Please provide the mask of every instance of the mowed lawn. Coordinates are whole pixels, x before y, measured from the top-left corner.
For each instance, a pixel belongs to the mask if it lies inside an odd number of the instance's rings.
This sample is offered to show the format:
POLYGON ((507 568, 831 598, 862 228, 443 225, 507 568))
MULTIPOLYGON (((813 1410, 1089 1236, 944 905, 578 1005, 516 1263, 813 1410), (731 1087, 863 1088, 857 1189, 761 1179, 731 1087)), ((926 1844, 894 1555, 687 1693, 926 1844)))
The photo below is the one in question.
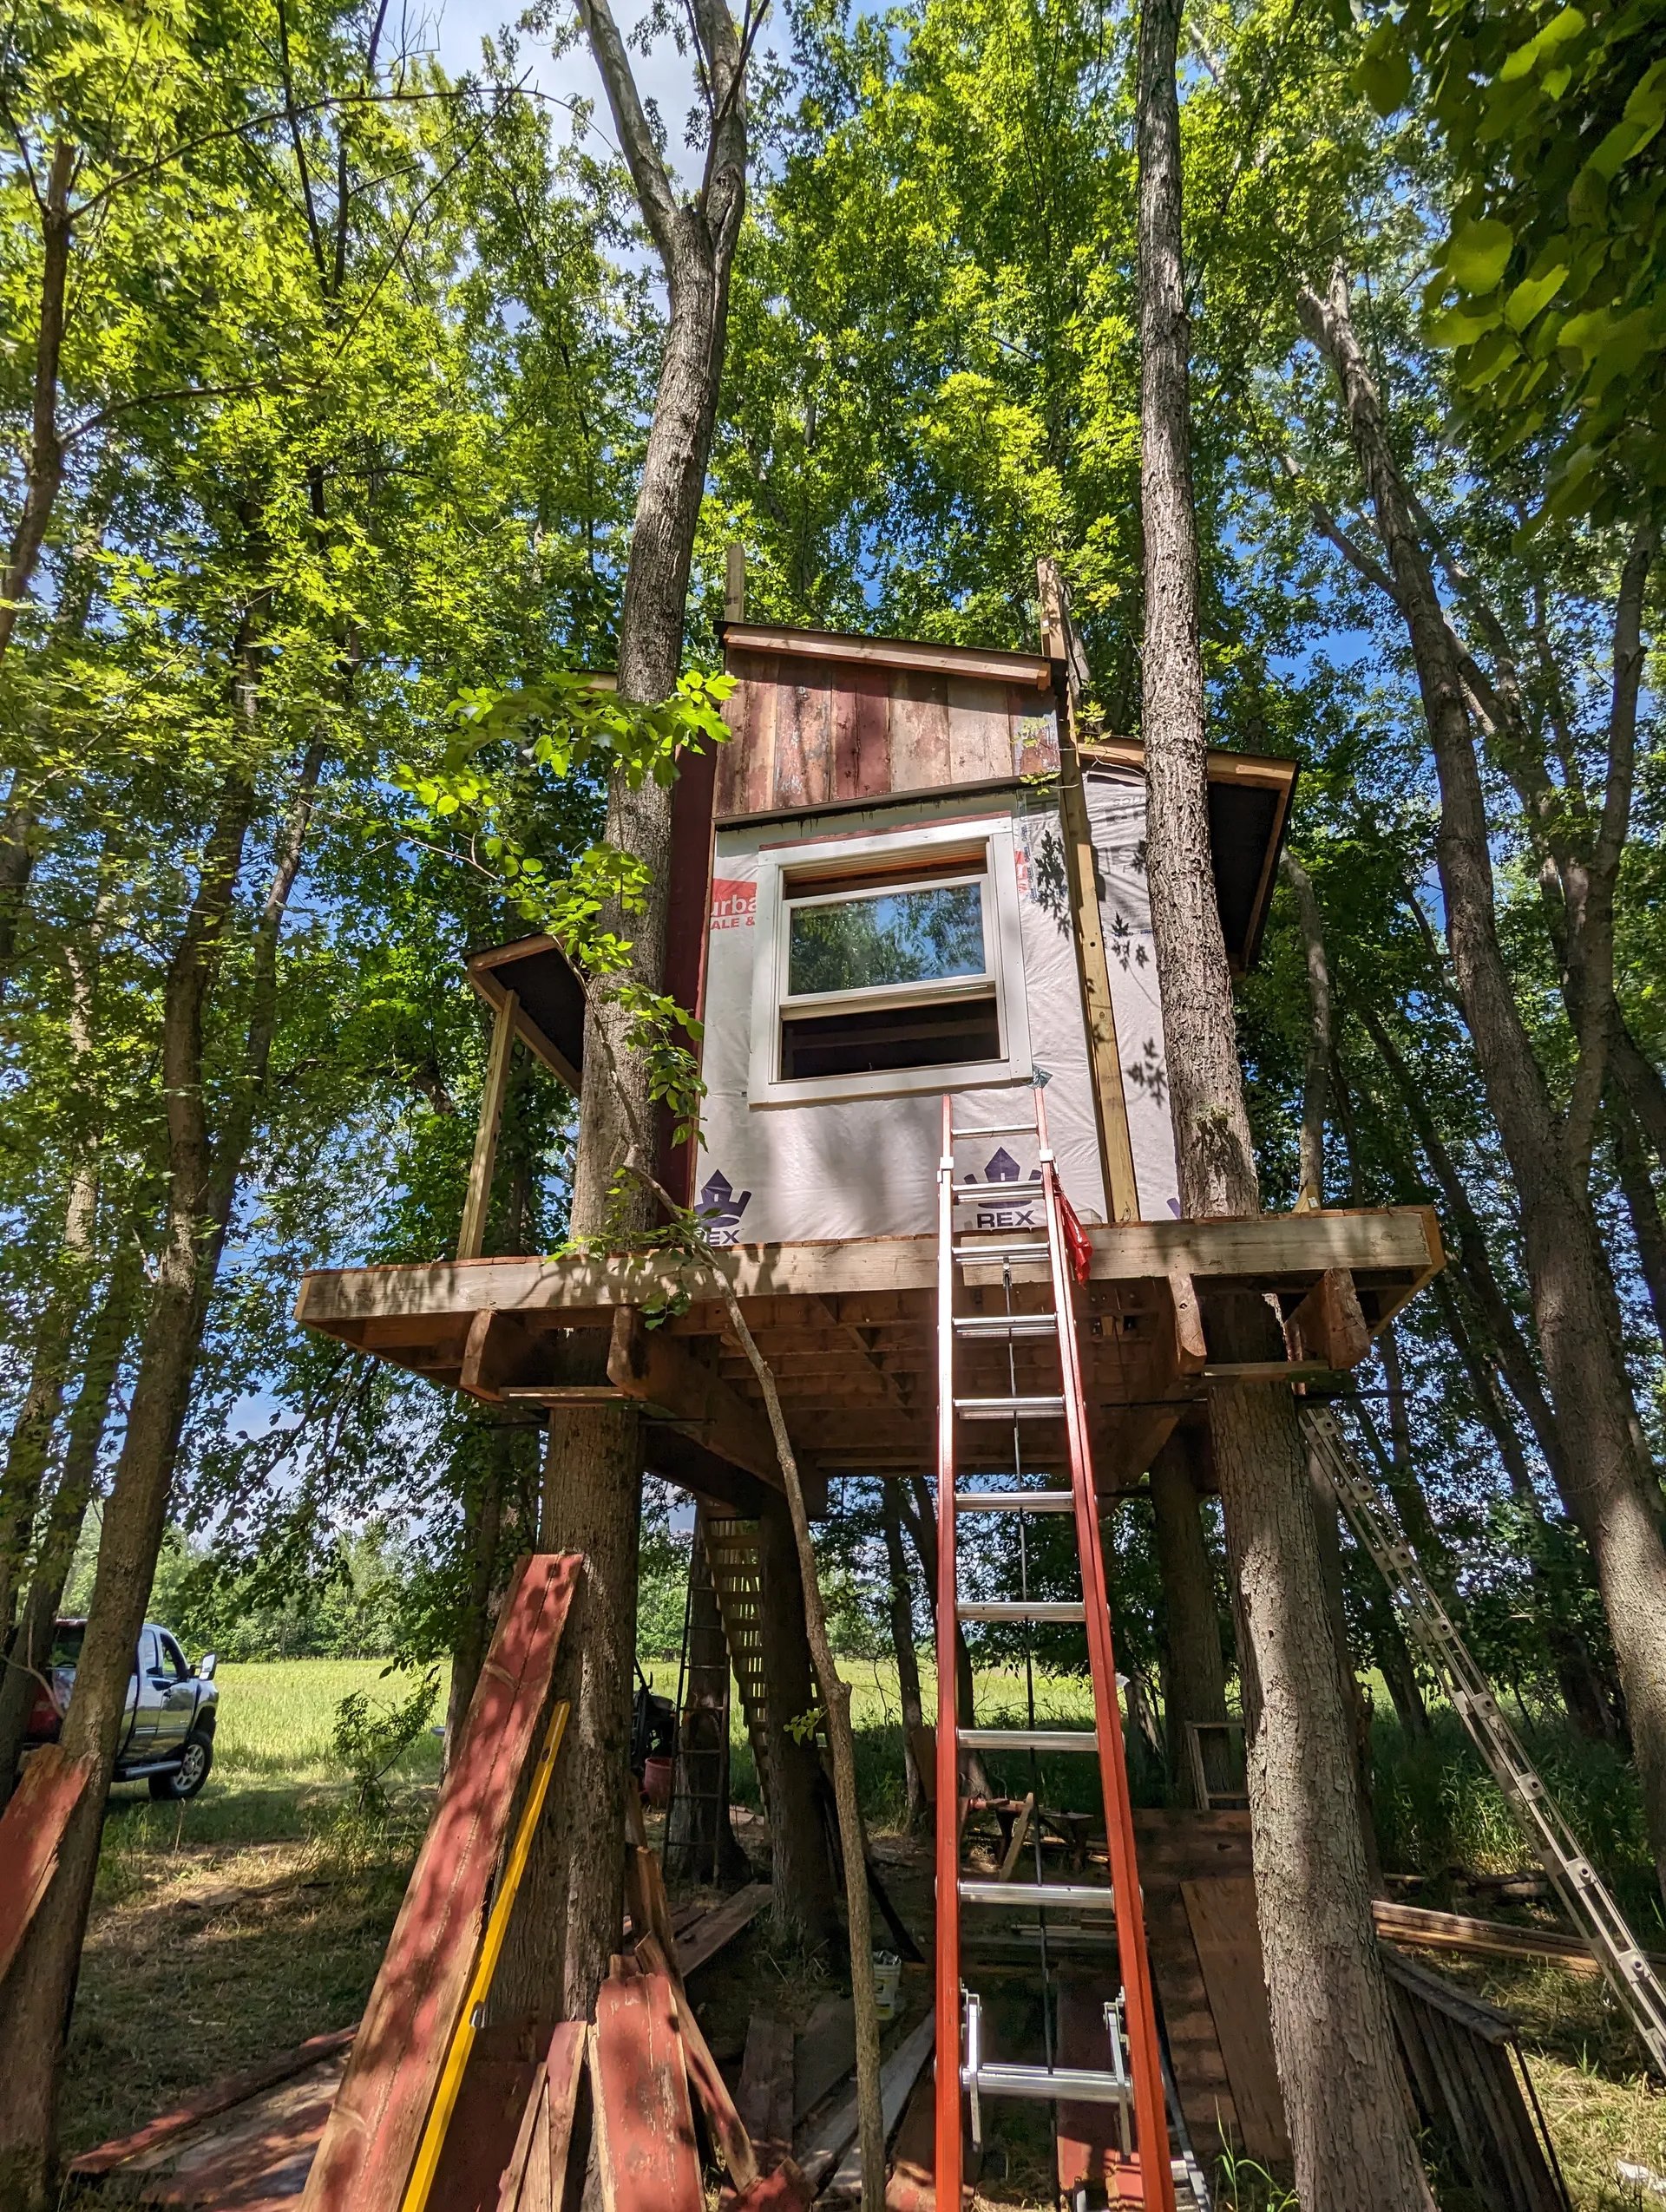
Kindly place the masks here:
MULTIPOLYGON (((414 1677, 386 1675, 383 1662, 306 1660, 222 1666, 215 1769, 202 1796, 181 1806, 152 1801, 141 1783, 113 1791, 69 2051, 62 2138, 67 2156, 136 2127, 210 2080, 358 2017, 376 1973, 433 1799, 441 1757, 438 1736, 424 1732, 387 1779, 393 1808, 384 1823, 354 1816, 351 1780, 331 1744, 339 1700, 355 1691, 387 1704, 409 1695, 414 1677)), ((1631 2040, 1598 1983, 1505 1960, 1459 1967, 1447 1958, 1427 1961, 1521 2018, 1536 2088, 1551 2123, 1577 2212, 1616 2212, 1645 2201, 1618 2178, 1619 2161, 1666 2175, 1666 2099, 1637 2078, 1631 2040)), ((849 1662, 863 1800, 876 1831, 897 1824, 903 1812, 902 1718, 894 1666, 849 1662)), ((1085 1683, 1043 1675, 1036 1679, 1038 1718, 1080 1726, 1090 1716, 1085 1683)), ((1019 1720, 1027 1703, 1021 1673, 992 1671, 979 1676, 979 1718, 1019 1720)), ((1076 1802, 1091 1762, 1049 1762, 1043 1792, 1056 1803, 1076 1802)), ((732 1778, 738 1801, 758 1802, 751 1752, 737 1713, 732 1778)), ((1238 2193, 1223 2176, 1222 2212, 1246 2211, 1268 2201, 1249 2176, 1238 2193)), ((648 1666, 656 1691, 675 1693, 675 1660, 648 1666)), ((447 1684, 442 1672, 432 1718, 443 1717, 447 1684)), ((928 1667, 924 1685, 928 1718, 935 1689, 928 1667)))

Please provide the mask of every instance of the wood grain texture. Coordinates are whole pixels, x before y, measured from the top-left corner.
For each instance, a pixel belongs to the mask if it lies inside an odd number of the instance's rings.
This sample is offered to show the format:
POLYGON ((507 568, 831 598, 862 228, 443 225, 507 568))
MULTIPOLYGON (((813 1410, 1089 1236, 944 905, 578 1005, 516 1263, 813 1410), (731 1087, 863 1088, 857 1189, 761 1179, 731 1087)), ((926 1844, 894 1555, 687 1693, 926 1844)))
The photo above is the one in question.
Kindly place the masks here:
POLYGON ((534 1554, 521 1564, 504 1601, 485 1664, 366 2010, 331 2118, 308 2179, 303 2212, 397 2212, 478 1950, 490 1885, 508 1831, 515 1790, 544 1716, 557 1652, 581 1562, 577 1554, 534 1554))
POLYGON ((952 784, 994 781, 1013 774, 1013 750, 1007 686, 994 681, 950 677, 946 680, 948 747, 948 781, 952 784))
POLYGON ((768 1904, 772 1892, 769 1883, 751 1883, 705 1914, 683 1934, 679 1940, 680 1965, 685 1981, 713 1957, 749 1925, 768 1904))
POLYGON ((1242 1876, 1182 1883, 1182 1893, 1246 2150, 1258 2162, 1288 2162, 1291 2154, 1275 2063, 1253 1879, 1242 1876))
POLYGON ((761 2172, 770 2172, 791 2153, 794 2082, 794 2039, 790 2026, 771 2012, 757 2012, 749 2023, 737 2100, 738 2109, 751 2140, 761 2172))
POLYGON ((176 2107, 121 2137, 112 2139, 72 2160, 69 2170, 75 2178, 90 2180, 122 2166, 144 2160, 207 2119, 226 2113, 265 2091, 327 2062, 349 2048, 357 2031, 356 2025, 312 2038, 297 2047, 203 2086, 176 2107))
POLYGON ((0 1818, 0 1979, 9 1972, 53 1876, 64 1830, 87 1786, 91 1771, 90 1762, 71 1757, 59 1744, 49 1744, 33 1754, 24 1765, 22 1778, 0 1818))
POLYGON ((908 671, 900 671, 892 689, 889 730, 889 789, 895 793, 920 791, 947 786, 950 779, 948 680, 945 677, 908 671))
POLYGON ((598 2163, 607 2212, 704 2212, 705 2198, 681 2038, 671 1983, 665 1974, 642 1974, 618 1959, 613 1972, 598 1992, 593 2069, 598 2163))

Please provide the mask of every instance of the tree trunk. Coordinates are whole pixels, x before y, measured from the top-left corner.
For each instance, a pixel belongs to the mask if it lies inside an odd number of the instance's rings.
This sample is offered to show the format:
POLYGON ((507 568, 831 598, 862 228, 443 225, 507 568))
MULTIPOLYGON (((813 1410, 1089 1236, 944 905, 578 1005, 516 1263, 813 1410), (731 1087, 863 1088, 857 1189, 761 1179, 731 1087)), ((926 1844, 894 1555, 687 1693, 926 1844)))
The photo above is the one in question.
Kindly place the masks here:
POLYGON ((705 1508, 697 1508, 690 1554, 686 1669, 682 1710, 679 1716, 678 1775, 672 1819, 667 1836, 666 1865, 703 1882, 738 1882, 749 1878, 749 1862, 734 1836, 730 1810, 729 1766, 730 1657, 707 1551, 705 1508))
MULTIPOLYGON (((640 1415, 624 1406, 573 1411, 552 1424, 539 1534, 543 1548, 585 1553, 580 1590, 557 1662, 555 1695, 568 1699, 573 1712, 498 1979, 525 2012, 587 2018, 616 1939, 623 1908, 623 1834, 643 1462, 640 1415)), ((655 705, 674 693, 681 664, 687 586, 724 362, 730 270, 744 206, 747 147, 741 53, 725 9, 696 0, 694 25, 717 116, 699 194, 678 204, 607 0, 581 0, 580 15, 645 218, 659 254, 670 298, 666 346, 635 514, 619 634, 618 690, 622 700, 655 705)), ((648 1067, 627 1043, 633 1019, 608 986, 587 993, 583 1083, 571 1227, 574 1236, 630 1234, 651 1225, 653 1207, 639 1188, 612 1206, 613 1181, 633 1154, 652 1153, 648 1067)), ((650 887, 645 913, 600 918, 631 943, 627 981, 658 994, 664 980, 672 794, 651 778, 634 791, 615 778, 609 789, 605 841, 645 862, 650 887)), ((592 1343, 575 1353, 574 1380, 599 1380, 603 1346, 592 1343)))
POLYGON ((0 595, 0 657, 10 645, 30 589, 62 478, 63 447, 58 424, 59 378, 73 224, 68 201, 76 160, 74 147, 61 140, 55 145, 40 210, 43 252, 38 327, 33 367, 30 435, 25 466, 25 496, 7 557, 3 592, 0 595))
MULTIPOLYGON (((1212 1567, 1202 1523, 1199 1496, 1193 1480, 1191 1451, 1182 1432, 1175 1432, 1152 1462, 1149 1476, 1167 1633, 1167 1692, 1166 1731, 1171 1780, 1181 1801, 1198 1806, 1190 1751, 1190 1724, 1225 1721, 1227 1715, 1225 1671, 1212 1567)), ((1211 1772, 1208 1738, 1201 1744, 1207 1779, 1223 1790, 1231 1785, 1226 1772, 1211 1772)))
POLYGON ((1649 1156, 1636 1116, 1617 1086, 1610 1087, 1608 1118, 1618 1179, 1626 1202, 1637 1248, 1639 1268, 1649 1298, 1656 1331, 1666 1342, 1666 1234, 1649 1156))
POLYGON ((1587 1188, 1572 1173, 1545 1081, 1514 998, 1512 979, 1499 939, 1485 798, 1456 656, 1383 423, 1379 397, 1351 324, 1346 281, 1338 272, 1328 300, 1303 293, 1302 319, 1337 374, 1351 435, 1404 610, 1442 796, 1438 855, 1454 975, 1491 1107, 1518 1190, 1527 1269, 1541 1352, 1559 1426, 1579 1444, 1568 1456, 1566 1496, 1595 1561, 1626 1701, 1657 1880, 1666 1895, 1666 1556, 1660 1488, 1639 1447, 1634 1407, 1611 1320, 1616 1301, 1587 1188))
POLYGON ((902 1542, 902 1522, 895 1483, 881 1482, 882 1522, 889 1581, 889 1621, 898 1672, 902 1724, 907 1807, 907 1827, 913 1832, 925 1823, 928 1809, 925 1786, 915 1751, 916 1733, 923 1725, 924 1713, 915 1632, 912 1597, 902 1542))
POLYGON ((760 1516, 763 1665, 766 1681, 764 1783, 771 1823, 774 1922, 779 1937, 810 1953, 823 1952, 836 1940, 836 1882, 820 1803, 822 1764, 812 1734, 793 1733, 819 1706, 804 1618, 802 1581, 787 1503, 771 1493, 760 1516))
POLYGON ((1470 1378, 1476 1405, 1495 1443, 1515 1504, 1536 1524, 1540 1546, 1528 1561, 1536 1611, 1555 1670, 1563 1704, 1577 1730, 1589 1739, 1617 1743, 1623 1731, 1614 1695, 1583 1633, 1568 1618, 1567 1594, 1571 1584, 1585 1580, 1569 1554, 1563 1533, 1548 1521, 1527 1458, 1501 1400, 1492 1375, 1466 1326, 1456 1295, 1442 1276, 1432 1286, 1446 1318, 1448 1332, 1470 1378))
POLYGON ((0 1994, 0 2043, 27 2055, 0 2080, 0 2196, 38 2194, 55 2158, 56 2092, 64 2033, 95 1875, 104 1809, 137 1644, 164 1529, 178 1448, 212 1292, 240 1174, 266 1084, 275 1019, 277 947, 281 922, 298 870, 321 751, 311 748, 276 844, 273 876, 255 929, 245 1044, 218 1144, 211 1142, 204 1081, 204 1019, 218 977, 248 831, 255 813, 259 677, 253 613, 242 622, 233 655, 233 721, 239 730, 239 761, 222 783, 194 898, 162 986, 161 1073, 167 1106, 167 1182, 162 1235, 123 1445, 104 1512, 92 1605, 62 1739, 67 1751, 93 1762, 92 1778, 67 1828, 52 1885, 0 1994))
MULTIPOLYGON (((1247 1757, 1252 1843, 1275 2051, 1302 2201, 1314 2209, 1370 2204, 1380 2212, 1430 2212, 1431 2203, 1400 2074, 1372 1924, 1349 1731, 1328 1628, 1304 1450, 1288 1388, 1224 1382, 1211 1390, 1210 1413, 1232 1572, 1239 1587, 1246 1711, 1254 1716, 1247 1757)), ((1180 0, 1145 0, 1140 16, 1137 121, 1145 605, 1142 727, 1148 779, 1148 863, 1181 1191, 1190 1216, 1255 1215, 1260 1196, 1235 1037, 1230 976, 1214 886, 1209 833, 1197 539, 1190 463, 1188 332, 1181 245, 1181 159, 1175 69, 1180 0)), ((1232 1360, 1282 1357, 1282 1332, 1263 1300, 1248 1293, 1226 1295, 1210 1317, 1219 1357, 1232 1360)))
POLYGON ((1331 988, 1321 917, 1311 880, 1288 847, 1282 856, 1281 868, 1294 893, 1303 945, 1309 998, 1309 1039, 1305 1062, 1300 1142, 1300 1185, 1296 1210, 1322 1208, 1324 1204, 1324 1146, 1329 1066, 1332 1052, 1331 988))
POLYGON ((1346 1585, 1338 1500, 1317 1456, 1310 1451, 1309 1463, 1311 1492, 1327 1613, 1339 1679, 1352 1730, 1357 1808, 1368 1879, 1373 1895, 1382 1894, 1382 1880, 1372 1812, 1369 1726, 1369 1707, 1361 1692, 1354 1663, 1346 1609, 1346 1585))
POLYGON ((45 1529, 10 1655, 17 1664, 0 1671, 0 1802, 10 1794, 36 1681, 31 1670, 44 1671, 57 1613, 95 1481, 98 1462, 122 1360, 142 1290, 141 1254, 132 1225, 115 1253, 105 1293, 92 1324, 80 1388, 69 1417, 62 1461, 45 1529))
MULTIPOLYGON (((0 1642, 10 1630, 14 1602, 29 1552, 52 1437, 61 1412, 78 1326, 89 1292, 99 1188, 96 1139, 90 1131, 83 1133, 74 1155, 54 1279, 42 1304, 30 1379, 0 1472, 0 1642)), ((73 1063, 85 1069, 92 1051, 92 965, 82 946, 66 947, 71 975, 71 1001, 68 1029, 73 1063)))

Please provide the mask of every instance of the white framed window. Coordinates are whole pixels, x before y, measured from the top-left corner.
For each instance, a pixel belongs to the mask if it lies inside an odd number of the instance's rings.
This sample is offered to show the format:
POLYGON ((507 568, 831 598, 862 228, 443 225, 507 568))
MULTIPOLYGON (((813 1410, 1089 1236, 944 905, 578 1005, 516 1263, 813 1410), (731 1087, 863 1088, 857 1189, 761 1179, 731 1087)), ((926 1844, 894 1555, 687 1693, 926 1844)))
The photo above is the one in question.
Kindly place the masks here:
POLYGON ((749 1103, 758 1107, 1028 1081, 1032 1073, 1012 821, 956 821, 765 850, 759 854, 749 1103))

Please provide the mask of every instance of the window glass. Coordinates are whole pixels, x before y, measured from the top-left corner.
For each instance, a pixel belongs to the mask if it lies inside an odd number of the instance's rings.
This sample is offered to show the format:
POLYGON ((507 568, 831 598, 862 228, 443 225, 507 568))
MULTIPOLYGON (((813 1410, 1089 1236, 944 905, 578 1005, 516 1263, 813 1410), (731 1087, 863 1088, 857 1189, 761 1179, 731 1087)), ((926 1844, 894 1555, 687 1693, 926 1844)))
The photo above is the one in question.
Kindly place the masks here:
POLYGON ((161 1632, 159 1638, 161 1660, 161 1671, 171 1673, 176 1680, 186 1679, 189 1671, 179 1646, 167 1632, 161 1632))
POLYGON ((985 973, 982 886, 974 882, 895 891, 789 909, 788 992, 792 997, 979 975, 985 973))
POLYGON ((74 1668, 78 1665, 86 1631, 84 1622, 58 1622, 55 1628, 49 1663, 52 1668, 74 1668))

